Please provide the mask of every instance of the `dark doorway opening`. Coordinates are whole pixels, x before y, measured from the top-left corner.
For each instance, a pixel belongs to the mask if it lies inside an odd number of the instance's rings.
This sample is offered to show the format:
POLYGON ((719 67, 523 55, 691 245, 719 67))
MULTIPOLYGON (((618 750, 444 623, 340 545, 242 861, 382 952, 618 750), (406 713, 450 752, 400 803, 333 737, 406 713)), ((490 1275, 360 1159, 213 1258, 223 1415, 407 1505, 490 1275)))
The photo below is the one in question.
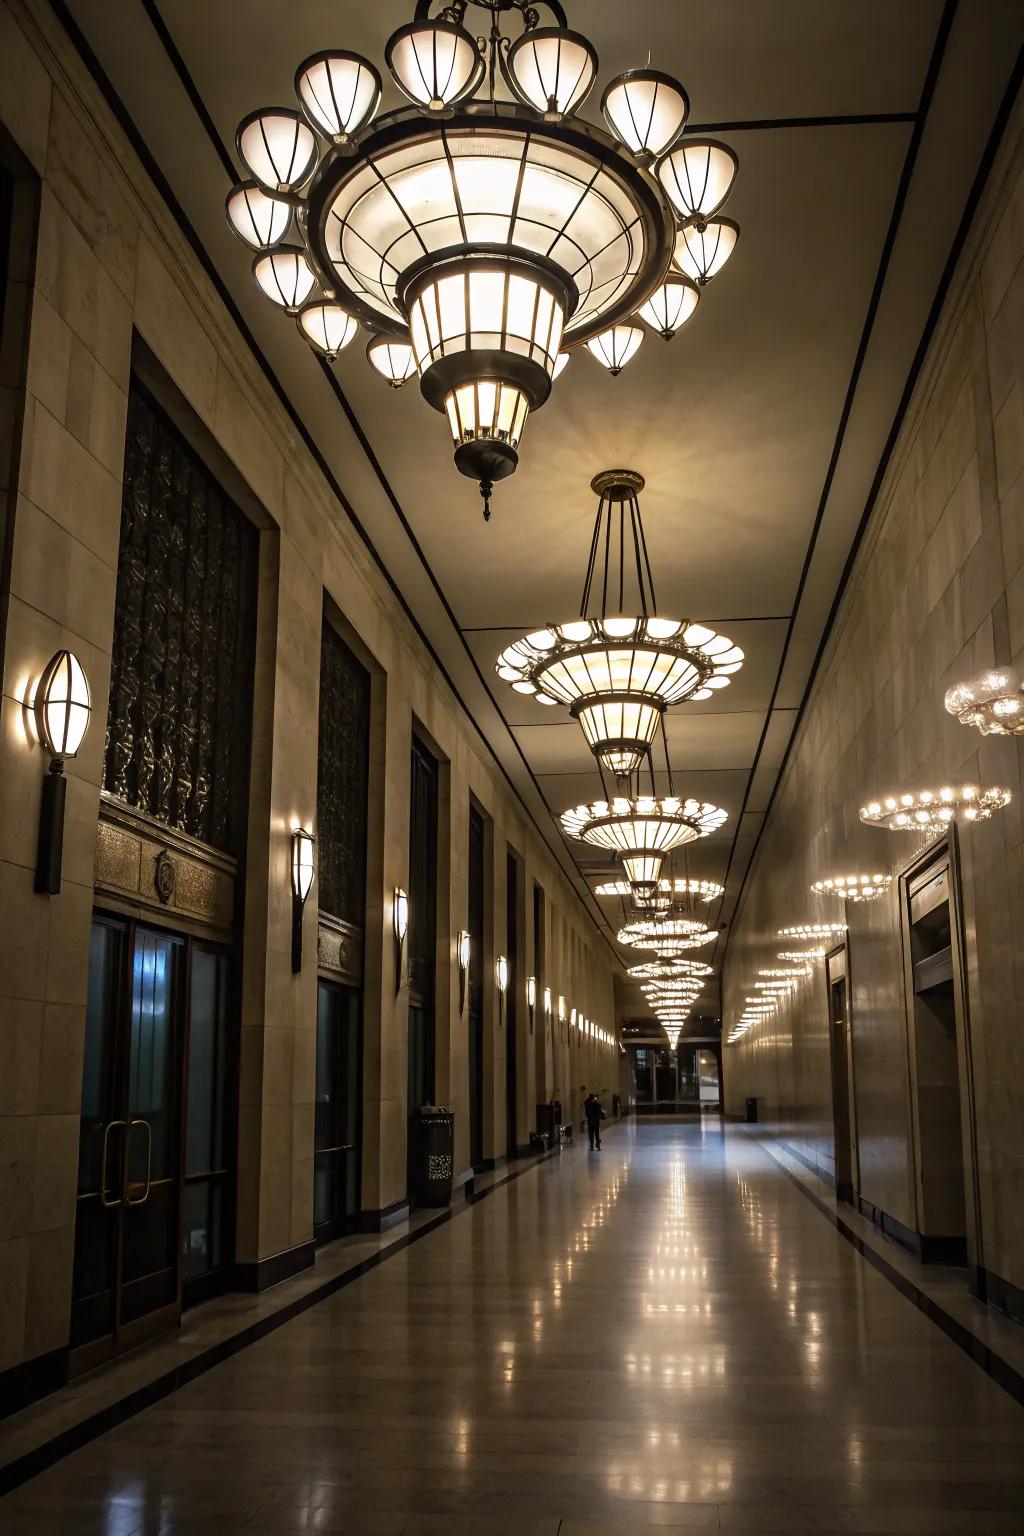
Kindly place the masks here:
POLYGON ((407 1102, 410 1123, 408 1141, 410 1175, 414 1141, 412 1120, 417 1108, 434 1100, 435 1000, 437 885, 438 795, 439 778, 437 761, 414 735, 411 758, 410 815, 408 962, 408 1023, 407 1102))
POLYGON ((357 1229, 361 1183, 361 1087, 362 1075, 361 996, 359 989, 321 979, 318 984, 314 1169, 314 1231, 317 1242, 324 1242, 357 1229))
POLYGON ((504 1003, 506 1034, 506 1154, 513 1159, 518 1153, 518 1123, 517 1108, 518 1086, 518 1022, 519 954, 518 932, 520 880, 518 860, 510 850, 506 862, 506 955, 508 962, 508 980, 504 1003))
POLYGON ((827 957, 827 975, 836 1190, 838 1199, 854 1204, 859 1192, 859 1183, 853 1079, 853 1045, 850 1015, 847 955, 845 946, 841 946, 827 957))
POLYGON ((470 1160, 475 1171, 483 1171, 484 1157, 484 1033, 483 1000, 485 866, 485 826, 483 817, 474 805, 469 808, 468 882, 468 931, 470 935, 470 960, 467 983, 470 1126, 470 1160))

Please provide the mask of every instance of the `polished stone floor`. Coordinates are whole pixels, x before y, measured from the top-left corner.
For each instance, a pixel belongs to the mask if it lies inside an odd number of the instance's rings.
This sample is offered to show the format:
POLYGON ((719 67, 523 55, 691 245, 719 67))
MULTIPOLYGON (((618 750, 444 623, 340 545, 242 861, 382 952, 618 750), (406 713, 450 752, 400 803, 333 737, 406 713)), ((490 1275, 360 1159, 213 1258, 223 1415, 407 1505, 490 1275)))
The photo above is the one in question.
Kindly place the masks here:
POLYGON ((708 1117, 698 1121, 610 1128, 600 1154, 578 1148, 529 1171, 270 1335, 28 1482, 0 1503, 3 1536, 108 1533, 324 1532, 342 1536, 606 1536, 638 1529, 975 1536, 1024 1532, 1024 1410, 845 1241, 755 1140, 708 1117))

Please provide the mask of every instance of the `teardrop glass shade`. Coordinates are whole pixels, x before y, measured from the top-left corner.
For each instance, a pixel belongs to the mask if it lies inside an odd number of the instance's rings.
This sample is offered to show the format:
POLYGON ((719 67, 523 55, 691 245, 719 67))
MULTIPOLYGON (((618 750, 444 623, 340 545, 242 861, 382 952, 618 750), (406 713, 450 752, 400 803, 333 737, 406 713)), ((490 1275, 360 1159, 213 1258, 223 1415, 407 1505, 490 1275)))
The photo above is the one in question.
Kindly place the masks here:
POLYGON ((733 220, 721 216, 701 224, 689 224, 680 229, 676 237, 673 260, 676 267, 701 287, 705 286, 724 266, 731 256, 739 237, 739 225, 733 220))
POLYGON ((297 317, 299 328, 305 338, 317 350, 332 361, 352 341, 358 329, 358 323, 348 312, 333 302, 317 300, 304 306, 297 317))
POLYGON ((503 72, 514 94, 524 103, 551 121, 558 121, 579 109, 592 87, 598 70, 598 57, 591 43, 579 33, 555 27, 533 29, 522 34, 502 57, 503 72))
POLYGON ((235 234, 250 248, 257 251, 267 250, 280 243, 285 237, 290 227, 292 212, 289 203, 270 196, 254 180, 237 186, 228 194, 225 209, 229 224, 235 234))
POLYGON ((341 50, 313 55, 300 65, 295 75, 295 89, 303 111, 314 127, 335 143, 345 143, 372 119, 379 106, 382 89, 380 73, 370 62, 355 53, 341 50))
POLYGON ((627 325, 613 327, 587 342, 588 350, 613 376, 617 376, 638 350, 644 338, 643 327, 627 325))
POLYGON ((305 252, 297 246, 282 246, 257 258, 253 266, 253 275, 264 294, 274 303, 290 312, 296 312, 309 297, 315 284, 315 276, 306 259, 305 252))
POLYGON ((236 137, 236 146, 241 160, 251 175, 262 187, 271 192, 287 192, 302 186, 315 169, 318 157, 317 141, 313 132, 296 110, 276 107, 251 114, 241 122, 236 137))
POLYGON ((371 339, 366 348, 366 359, 392 388, 400 388, 416 371, 416 360, 411 344, 384 336, 376 336, 371 339))
POLYGON ((689 112, 689 102, 684 88, 670 76, 652 69, 636 69, 624 73, 611 82, 604 92, 601 103, 602 112, 609 127, 617 139, 634 154, 646 161, 660 157, 670 148, 684 128, 689 112))
POLYGON ((708 220, 718 212, 730 194, 738 168, 738 158, 728 146, 713 139, 684 139, 657 164, 657 177, 681 219, 708 220))
POLYGON ((670 339, 675 333, 692 315, 699 301, 700 293, 696 283, 687 277, 670 275, 638 312, 639 316, 665 339, 670 339))
POLYGON ((417 105, 431 111, 441 111, 472 95, 483 78, 484 64, 473 38, 462 26, 443 20, 425 20, 413 22, 399 29, 390 38, 385 49, 385 61, 396 83, 406 96, 417 105))

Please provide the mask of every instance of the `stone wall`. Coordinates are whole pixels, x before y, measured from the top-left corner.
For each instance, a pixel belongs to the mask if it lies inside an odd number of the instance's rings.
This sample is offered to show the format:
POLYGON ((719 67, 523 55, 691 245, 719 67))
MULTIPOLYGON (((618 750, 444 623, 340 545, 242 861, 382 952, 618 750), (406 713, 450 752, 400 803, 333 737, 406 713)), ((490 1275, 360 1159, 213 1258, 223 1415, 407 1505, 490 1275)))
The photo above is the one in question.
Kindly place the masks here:
MULTIPOLYGON (((989 822, 965 829, 960 838, 970 1039, 974 1070, 981 1222, 979 1262, 993 1274, 1024 1288, 1024 1042, 1024 850, 1021 795, 1024 743, 983 736, 946 716, 942 698, 947 687, 989 664, 1024 661, 1024 112, 1019 101, 988 178, 814 683, 730 938, 724 971, 724 1030, 734 1020, 759 966, 776 964, 777 928, 790 923, 843 918, 843 910, 810 894, 810 881, 845 869, 903 871, 925 846, 919 837, 862 826, 857 810, 877 793, 969 780, 1008 785, 1015 800, 989 822)), ((896 882, 882 901, 847 908, 852 986, 853 1065, 862 1197, 913 1230, 917 1229, 898 895, 896 882)), ((746 1095, 759 1095, 762 1117, 827 1176, 835 1171, 826 993, 820 962, 789 1004, 724 1052, 729 1109, 738 1112, 746 1095)))
MULTIPOLYGON (((530 1035, 524 978, 533 968, 532 886, 538 881, 547 895, 547 983, 609 1031, 613 1024, 611 953, 445 681, 320 473, 47 5, 37 0, 0 2, 0 121, 37 177, 40 230, 31 287, 24 420, 17 462, 0 725, 0 1297, 0 1371, 64 1348, 68 1337, 88 948, 113 619, 125 421, 134 336, 140 337, 263 510, 244 929, 237 1259, 250 1265, 310 1242, 312 1230, 317 888, 305 908, 303 970, 291 974, 290 828, 315 825, 320 632, 326 590, 374 667, 365 997, 363 1208, 374 1213, 402 1203, 406 1181, 406 1000, 395 987, 390 893, 408 882, 408 775, 414 718, 445 760, 441 823, 450 829, 439 870, 450 875, 438 916, 437 1096, 457 1113, 456 1169, 465 1172, 469 1157, 466 1018, 459 1011, 454 937, 465 925, 469 796, 492 821, 486 977, 504 943, 506 845, 522 857, 526 942, 519 982, 519 1125, 525 1138, 538 1100, 597 1075, 611 1053, 590 1043, 572 1052, 555 1027, 545 1052, 530 1035), (70 765, 63 890, 53 899, 33 892, 39 803, 46 762, 27 725, 25 703, 49 656, 62 645, 76 650, 88 671, 96 710, 83 750, 70 765)), ((505 1151, 505 1051, 494 984, 487 983, 487 1154, 505 1151)))

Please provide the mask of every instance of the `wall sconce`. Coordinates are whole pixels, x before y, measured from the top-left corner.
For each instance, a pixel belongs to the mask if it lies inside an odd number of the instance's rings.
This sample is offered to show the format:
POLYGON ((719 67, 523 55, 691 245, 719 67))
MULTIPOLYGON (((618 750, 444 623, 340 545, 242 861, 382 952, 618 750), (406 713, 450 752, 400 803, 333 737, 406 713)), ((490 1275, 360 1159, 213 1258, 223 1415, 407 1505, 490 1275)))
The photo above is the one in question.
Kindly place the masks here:
POLYGON ((529 1013, 530 1033, 533 1034, 535 1013, 537 994, 537 984, 536 977, 531 975, 527 977, 526 986, 526 991, 529 1013))
POLYGON ((296 826, 292 828, 291 841, 292 925, 292 953, 291 958, 292 972, 297 973, 301 970, 302 958, 302 919, 304 906, 313 882, 314 872, 314 836, 302 827, 296 826))
POLYGON ((507 957, 499 954, 496 961, 495 972, 499 998, 499 1024, 503 1023, 504 1007, 504 1001, 509 979, 509 963, 507 957))
POLYGON ((456 950, 459 973, 459 1006, 460 1016, 464 1009, 468 976, 471 954, 471 935, 467 930, 461 930, 457 937, 456 950))
POLYGON ((543 995, 543 1004, 545 1021, 550 1022, 552 1010, 552 995, 550 987, 545 987, 543 995))
POLYGON ((402 888, 396 887, 393 894, 393 922, 395 945, 395 990, 396 994, 401 990, 405 944, 408 929, 409 917, 409 899, 407 894, 402 888))
POLYGON ((40 893, 57 894, 61 891, 63 835, 67 787, 63 763, 77 754, 86 733, 91 713, 91 696, 85 672, 78 658, 71 651, 61 650, 53 656, 44 671, 35 694, 34 709, 36 727, 40 742, 51 758, 50 770, 44 781, 40 817, 35 888, 40 893))
POLYGON ((559 1023, 562 1027, 562 1036, 563 1040, 567 1039, 566 1018, 566 1000, 563 995, 559 995, 557 1003, 557 1015, 559 1023))

